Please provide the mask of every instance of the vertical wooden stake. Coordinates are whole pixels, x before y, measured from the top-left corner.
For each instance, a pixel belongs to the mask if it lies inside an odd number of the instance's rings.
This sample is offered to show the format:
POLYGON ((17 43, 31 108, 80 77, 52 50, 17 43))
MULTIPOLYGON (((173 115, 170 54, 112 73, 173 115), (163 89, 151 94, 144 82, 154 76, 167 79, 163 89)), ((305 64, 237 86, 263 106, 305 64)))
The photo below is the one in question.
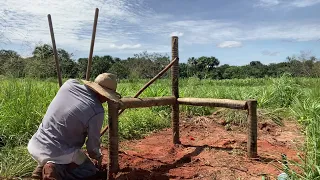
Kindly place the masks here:
POLYGON ((60 69, 58 57, 58 53, 57 52, 55 40, 53 28, 51 16, 52 15, 48 14, 48 19, 50 31, 51 37, 53 48, 54 57, 56 66, 57 73, 59 85, 61 88, 62 84, 62 81, 60 69))
POLYGON ((249 100, 247 101, 248 107, 248 136, 247 149, 248 157, 252 158, 256 158, 257 156, 257 101, 255 100, 249 100))
POLYGON ((113 179, 113 176, 116 175, 119 169, 118 153, 119 147, 118 125, 118 116, 119 104, 111 101, 108 101, 108 115, 109 135, 109 161, 108 176, 108 180, 113 179))
MULTIPOLYGON (((179 144, 181 143, 179 137, 179 105, 177 101, 176 102, 173 106, 172 104, 172 115, 171 115, 173 134, 173 143, 175 144, 179 144)), ((172 84, 172 95, 176 97, 177 98, 179 98, 179 85, 178 81, 179 77, 179 58, 173 65, 171 68, 172 84)), ((179 54, 178 53, 178 37, 176 36, 172 36, 172 59, 178 58, 179 54)))
POLYGON ((92 58, 93 54, 94 46, 96 31, 97 24, 98 18, 99 9, 97 8, 96 8, 94 20, 93 29, 91 43, 89 57, 87 66, 86 77, 87 82, 90 78, 90 73, 92 62, 92 58))

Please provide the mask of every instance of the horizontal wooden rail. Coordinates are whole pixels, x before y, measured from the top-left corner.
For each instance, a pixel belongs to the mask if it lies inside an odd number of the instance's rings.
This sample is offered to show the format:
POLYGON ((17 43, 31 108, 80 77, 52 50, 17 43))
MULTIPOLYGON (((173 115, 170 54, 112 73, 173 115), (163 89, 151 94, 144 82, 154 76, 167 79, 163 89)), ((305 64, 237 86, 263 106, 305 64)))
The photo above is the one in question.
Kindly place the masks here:
POLYGON ((173 96, 166 96, 164 97, 157 97, 139 98, 122 98, 121 100, 120 107, 121 109, 134 108, 139 108, 156 106, 160 106, 171 105, 176 102, 176 98, 173 96))
POLYGON ((188 105, 200 106, 219 107, 224 107, 234 109, 243 109, 243 110, 247 109, 247 102, 245 101, 238 100, 222 99, 204 98, 179 98, 177 99, 179 104, 188 105))

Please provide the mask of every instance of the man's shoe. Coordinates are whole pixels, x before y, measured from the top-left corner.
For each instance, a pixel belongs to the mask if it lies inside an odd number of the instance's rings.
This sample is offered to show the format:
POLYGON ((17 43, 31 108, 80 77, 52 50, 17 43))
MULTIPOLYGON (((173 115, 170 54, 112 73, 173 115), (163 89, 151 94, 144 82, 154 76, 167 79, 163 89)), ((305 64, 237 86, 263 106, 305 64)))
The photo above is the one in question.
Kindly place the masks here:
POLYGON ((42 177, 43 175, 43 180, 57 180, 61 179, 57 173, 57 169, 55 164, 53 163, 46 163, 43 168, 43 172, 42 177))
POLYGON ((34 179, 42 179, 42 174, 43 166, 38 165, 32 173, 31 178, 34 179))

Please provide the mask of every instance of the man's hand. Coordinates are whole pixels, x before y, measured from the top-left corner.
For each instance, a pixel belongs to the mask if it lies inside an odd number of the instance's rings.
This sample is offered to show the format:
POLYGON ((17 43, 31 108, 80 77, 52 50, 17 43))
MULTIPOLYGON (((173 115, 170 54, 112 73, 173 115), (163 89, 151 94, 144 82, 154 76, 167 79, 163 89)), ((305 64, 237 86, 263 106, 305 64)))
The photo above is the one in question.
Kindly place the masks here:
POLYGON ((102 162, 103 156, 101 155, 100 157, 93 159, 93 163, 95 164, 96 168, 98 168, 100 171, 104 169, 102 169, 103 167, 102 166, 102 162))
POLYGON ((97 165, 99 170, 101 170, 102 166, 102 162, 103 156, 101 155, 97 160, 97 165))

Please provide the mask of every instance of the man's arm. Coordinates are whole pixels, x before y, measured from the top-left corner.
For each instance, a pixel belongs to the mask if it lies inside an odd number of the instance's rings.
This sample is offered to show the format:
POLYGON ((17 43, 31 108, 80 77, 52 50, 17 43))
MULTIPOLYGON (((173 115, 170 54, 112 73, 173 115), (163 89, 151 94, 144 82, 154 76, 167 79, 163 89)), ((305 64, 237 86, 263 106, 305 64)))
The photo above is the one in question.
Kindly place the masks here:
POLYGON ((99 113, 90 119, 88 123, 88 138, 86 142, 86 148, 88 152, 90 158, 92 158, 98 160, 101 156, 102 155, 100 149, 100 133, 102 126, 104 118, 104 113, 99 113))

